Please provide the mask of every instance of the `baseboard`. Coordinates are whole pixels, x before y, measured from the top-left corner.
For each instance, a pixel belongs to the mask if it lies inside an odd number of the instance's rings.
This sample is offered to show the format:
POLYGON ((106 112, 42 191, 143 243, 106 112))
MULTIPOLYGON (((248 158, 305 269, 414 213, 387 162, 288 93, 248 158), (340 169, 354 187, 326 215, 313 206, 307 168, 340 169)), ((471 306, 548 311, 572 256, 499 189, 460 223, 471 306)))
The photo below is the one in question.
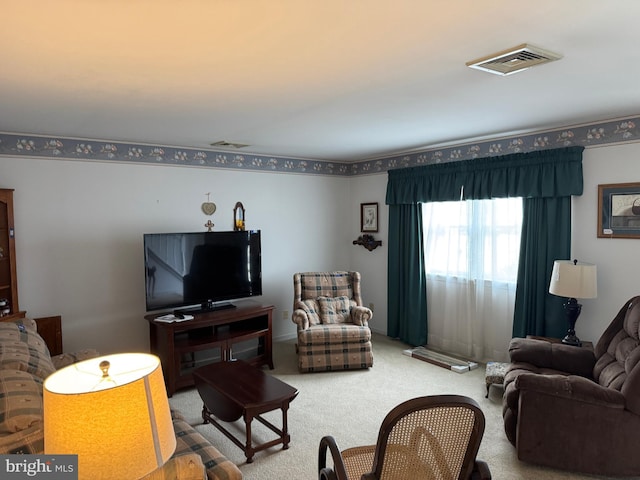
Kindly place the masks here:
POLYGON ((292 332, 294 333, 287 333, 276 336, 274 335, 272 338, 272 342, 287 342, 293 340, 297 340, 297 332, 292 332))

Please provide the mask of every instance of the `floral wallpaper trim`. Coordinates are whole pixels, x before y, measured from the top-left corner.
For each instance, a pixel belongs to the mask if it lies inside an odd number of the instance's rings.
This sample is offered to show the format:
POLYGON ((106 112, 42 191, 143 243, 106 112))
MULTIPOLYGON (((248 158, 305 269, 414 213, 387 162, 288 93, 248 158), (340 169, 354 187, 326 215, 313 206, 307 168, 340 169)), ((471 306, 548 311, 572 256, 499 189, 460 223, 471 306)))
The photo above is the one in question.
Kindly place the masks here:
POLYGON ((25 134, 0 133, 0 155, 68 159, 193 166, 273 172, 283 172, 326 175, 349 176, 379 173, 392 169, 502 155, 571 146, 587 146, 640 141, 640 116, 575 127, 568 127, 525 135, 515 136, 474 143, 466 143, 444 148, 428 149, 390 157, 356 162, 343 162, 301 159, 217 151, 206 149, 182 148, 159 146, 25 134))

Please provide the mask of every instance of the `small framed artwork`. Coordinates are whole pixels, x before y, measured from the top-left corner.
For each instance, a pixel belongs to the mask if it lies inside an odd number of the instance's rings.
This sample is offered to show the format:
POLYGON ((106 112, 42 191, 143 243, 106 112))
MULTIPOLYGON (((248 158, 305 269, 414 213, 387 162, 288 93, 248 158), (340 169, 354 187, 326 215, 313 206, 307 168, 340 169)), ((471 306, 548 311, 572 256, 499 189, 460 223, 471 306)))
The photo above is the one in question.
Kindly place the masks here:
POLYGON ((378 203, 361 203, 361 232, 378 232, 378 203))
POLYGON ((597 236, 600 238, 633 238, 640 239, 640 183, 622 183, 620 184, 604 184, 598 185, 598 227, 597 236))

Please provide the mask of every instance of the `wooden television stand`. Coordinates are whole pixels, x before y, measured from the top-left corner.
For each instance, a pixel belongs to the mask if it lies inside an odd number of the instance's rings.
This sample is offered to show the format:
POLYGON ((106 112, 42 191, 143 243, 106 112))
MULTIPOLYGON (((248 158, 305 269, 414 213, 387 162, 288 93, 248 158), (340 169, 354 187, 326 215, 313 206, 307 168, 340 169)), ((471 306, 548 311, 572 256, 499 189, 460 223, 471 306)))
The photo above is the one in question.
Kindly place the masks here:
POLYGON ((150 327, 150 351, 159 357, 161 361, 168 395, 171 396, 179 389, 195 385, 192 373, 195 368, 219 361, 229 361, 234 360, 233 346, 242 342, 258 342, 249 355, 242 358, 245 362, 257 367, 268 365, 270 369, 274 368, 272 354, 272 317, 274 306, 265 306, 253 301, 242 300, 234 303, 235 308, 224 309, 194 314, 194 319, 168 323, 155 320, 166 313, 145 315, 150 327))

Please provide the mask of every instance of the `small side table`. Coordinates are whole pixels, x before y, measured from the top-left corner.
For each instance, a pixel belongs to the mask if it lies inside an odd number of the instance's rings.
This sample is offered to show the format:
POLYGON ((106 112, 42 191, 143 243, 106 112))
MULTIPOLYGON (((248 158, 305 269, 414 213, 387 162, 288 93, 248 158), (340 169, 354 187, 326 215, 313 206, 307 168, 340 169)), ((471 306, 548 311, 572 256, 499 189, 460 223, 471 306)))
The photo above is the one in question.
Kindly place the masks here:
POLYGON ((510 364, 509 363, 495 362, 488 362, 486 366, 485 383, 486 381, 486 393, 485 398, 488 398, 491 385, 498 385, 502 386, 504 382, 504 378, 507 370, 510 364))

